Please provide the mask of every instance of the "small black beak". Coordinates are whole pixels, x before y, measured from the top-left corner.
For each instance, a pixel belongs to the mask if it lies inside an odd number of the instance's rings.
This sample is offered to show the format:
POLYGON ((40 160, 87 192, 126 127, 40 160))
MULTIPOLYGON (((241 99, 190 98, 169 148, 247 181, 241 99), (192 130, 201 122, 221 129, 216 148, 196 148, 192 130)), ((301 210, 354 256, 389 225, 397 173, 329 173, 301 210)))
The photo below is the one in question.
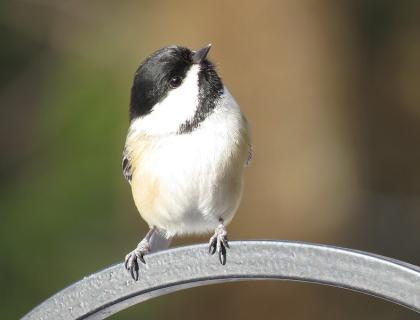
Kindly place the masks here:
POLYGON ((205 47, 195 51, 192 56, 192 60, 194 64, 198 64, 202 62, 206 57, 211 47, 211 44, 209 44, 205 47))

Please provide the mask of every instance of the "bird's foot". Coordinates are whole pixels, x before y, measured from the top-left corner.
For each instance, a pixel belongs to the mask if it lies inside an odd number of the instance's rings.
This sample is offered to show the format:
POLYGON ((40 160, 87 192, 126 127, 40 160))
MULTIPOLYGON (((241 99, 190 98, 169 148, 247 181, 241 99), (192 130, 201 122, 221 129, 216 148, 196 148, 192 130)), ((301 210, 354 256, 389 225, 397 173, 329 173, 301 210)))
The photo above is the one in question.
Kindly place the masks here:
POLYGON ((126 255, 125 260, 125 267, 127 271, 129 271, 133 279, 136 281, 138 280, 139 272, 139 265, 138 261, 140 261, 145 264, 144 255, 150 252, 150 245, 148 240, 145 238, 137 245, 136 249, 135 249, 126 255))
POLYGON ((229 248, 229 246, 227 238, 227 232, 225 227, 222 222, 217 226, 217 227, 213 236, 210 238, 209 243, 209 254, 213 255, 216 251, 217 251, 219 258, 220 263, 225 266, 226 260, 226 248, 229 248))

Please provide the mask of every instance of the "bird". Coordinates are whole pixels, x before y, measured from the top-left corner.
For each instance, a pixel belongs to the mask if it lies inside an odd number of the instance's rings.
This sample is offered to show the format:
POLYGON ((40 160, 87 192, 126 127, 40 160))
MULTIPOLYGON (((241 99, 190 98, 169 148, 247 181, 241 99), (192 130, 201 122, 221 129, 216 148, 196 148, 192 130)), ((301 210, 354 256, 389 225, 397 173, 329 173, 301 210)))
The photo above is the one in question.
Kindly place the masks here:
POLYGON ((141 216, 149 226, 147 234, 125 258, 125 268, 136 282, 139 276, 139 262, 146 263, 144 256, 149 253, 168 248, 173 237, 214 232, 209 241, 208 250, 211 255, 217 252, 221 265, 226 264, 226 251, 229 247, 226 227, 232 219, 239 205, 243 189, 244 167, 248 165, 252 157, 252 149, 249 125, 237 102, 230 93, 217 72, 215 66, 208 58, 211 44, 197 50, 191 50, 185 47, 176 45, 164 47, 154 52, 143 61, 135 72, 131 92, 129 111, 130 121, 122 158, 122 166, 123 174, 130 184, 134 202, 141 216))

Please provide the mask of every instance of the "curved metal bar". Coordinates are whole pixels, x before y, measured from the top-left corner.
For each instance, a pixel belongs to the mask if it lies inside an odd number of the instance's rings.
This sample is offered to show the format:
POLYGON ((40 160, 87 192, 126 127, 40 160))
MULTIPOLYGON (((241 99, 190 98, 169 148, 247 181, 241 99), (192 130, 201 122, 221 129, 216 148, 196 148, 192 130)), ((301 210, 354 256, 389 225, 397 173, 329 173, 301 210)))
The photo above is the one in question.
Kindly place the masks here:
POLYGON ((364 252, 328 246, 296 242, 270 241, 232 241, 226 266, 222 266, 216 257, 208 255, 206 245, 196 245, 172 249, 152 254, 146 256, 147 265, 141 265, 138 282, 133 281, 121 264, 114 265, 87 277, 57 293, 27 314, 23 319, 102 319, 137 303, 175 291, 207 284, 242 280, 285 279, 309 282, 350 289, 382 298, 420 312, 420 268, 400 261, 364 252))

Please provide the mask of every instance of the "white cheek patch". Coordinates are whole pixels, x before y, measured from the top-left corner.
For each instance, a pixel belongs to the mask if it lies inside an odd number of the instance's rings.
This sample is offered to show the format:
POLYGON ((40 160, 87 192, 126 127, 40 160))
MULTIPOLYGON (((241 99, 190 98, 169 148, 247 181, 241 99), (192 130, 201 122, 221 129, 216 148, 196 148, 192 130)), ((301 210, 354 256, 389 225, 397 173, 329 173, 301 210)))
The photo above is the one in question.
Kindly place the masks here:
POLYGON ((131 125, 130 130, 136 133, 141 133, 154 135, 159 134, 163 134, 176 133, 178 130, 181 124, 193 117, 196 111, 199 102, 198 98, 199 94, 198 77, 199 69, 199 65, 193 65, 187 73, 180 87, 170 90, 165 98, 154 106, 150 114, 147 115, 134 120, 131 125))

